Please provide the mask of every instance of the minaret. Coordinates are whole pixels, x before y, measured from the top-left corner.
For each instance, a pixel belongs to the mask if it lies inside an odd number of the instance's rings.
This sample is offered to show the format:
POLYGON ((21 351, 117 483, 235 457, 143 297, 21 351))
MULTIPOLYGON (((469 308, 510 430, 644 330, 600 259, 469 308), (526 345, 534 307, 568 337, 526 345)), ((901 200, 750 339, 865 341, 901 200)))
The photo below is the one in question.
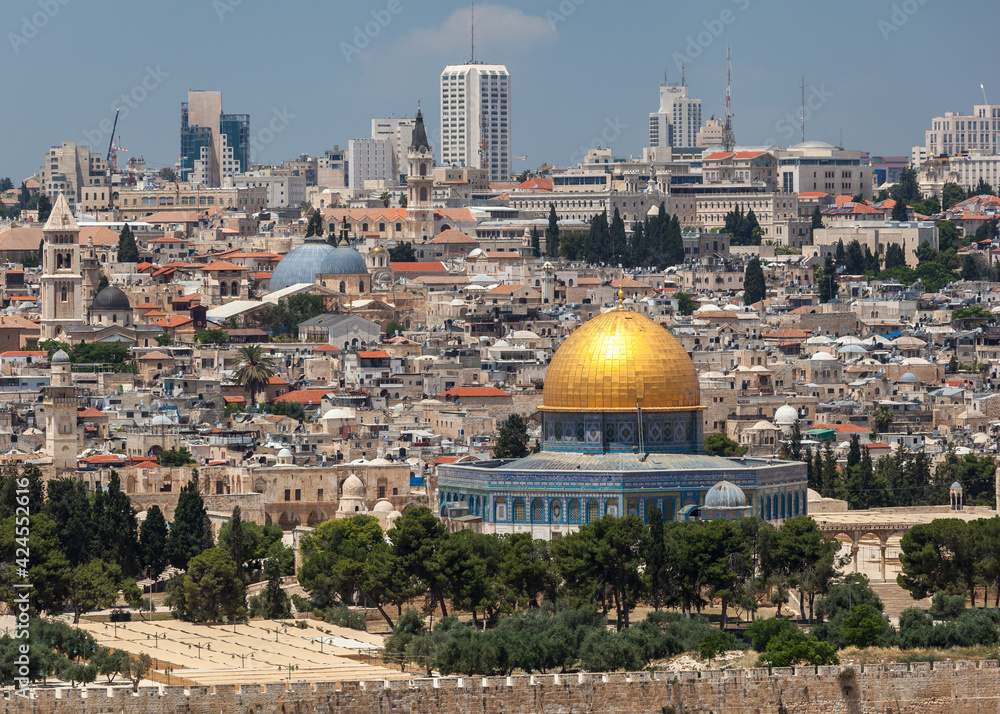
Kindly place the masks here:
POLYGON ((81 268, 81 254, 79 242, 80 229, 63 194, 60 194, 43 229, 43 245, 41 285, 42 313, 40 324, 41 340, 52 339, 65 340, 66 330, 84 326, 83 278, 81 268))
POLYGON ((421 111, 418 107, 412 133, 412 142, 407 155, 408 166, 407 185, 408 189, 407 212, 407 235, 413 242, 425 241, 434 236, 433 182, 432 172, 434 165, 433 155, 428 141, 421 111))
POLYGON ((61 475, 68 471, 75 471, 77 467, 78 444, 77 435, 77 416, 78 400, 72 383, 70 358, 65 351, 59 350, 51 357, 51 377, 44 404, 46 417, 46 451, 51 455, 56 474, 61 475))

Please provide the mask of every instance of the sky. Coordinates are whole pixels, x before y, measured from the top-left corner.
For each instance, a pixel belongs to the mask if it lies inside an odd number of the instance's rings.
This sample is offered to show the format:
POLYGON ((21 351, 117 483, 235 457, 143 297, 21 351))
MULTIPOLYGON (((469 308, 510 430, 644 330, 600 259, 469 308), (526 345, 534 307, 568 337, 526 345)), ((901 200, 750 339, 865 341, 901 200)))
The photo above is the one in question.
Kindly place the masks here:
MULTIPOLYGON (((931 118, 952 110, 967 113, 982 99, 981 82, 992 101, 1000 103, 995 36, 1000 6, 995 0, 703 0, 683 2, 623 0, 508 0, 475 6, 476 61, 507 65, 512 85, 512 155, 526 155, 513 170, 577 161, 590 146, 610 146, 618 157, 639 156, 648 138, 648 114, 658 109, 658 83, 679 81, 682 62, 691 96, 702 100, 703 118, 725 115, 726 47, 732 48, 732 106, 737 145, 798 143, 802 77, 806 87, 806 137, 878 155, 905 155, 922 143, 931 118)), ((175 165, 179 152, 180 105, 190 89, 222 90, 225 112, 250 114, 253 160, 272 164, 370 136, 371 118, 412 116, 420 103, 434 148, 438 152, 439 77, 444 66, 470 59, 469 4, 426 0, 5 0, 0 5, 0 56, 8 71, 0 106, 0 175, 19 180, 37 172, 48 147, 73 140, 106 153, 116 106, 121 108, 116 143, 154 169, 175 165)))

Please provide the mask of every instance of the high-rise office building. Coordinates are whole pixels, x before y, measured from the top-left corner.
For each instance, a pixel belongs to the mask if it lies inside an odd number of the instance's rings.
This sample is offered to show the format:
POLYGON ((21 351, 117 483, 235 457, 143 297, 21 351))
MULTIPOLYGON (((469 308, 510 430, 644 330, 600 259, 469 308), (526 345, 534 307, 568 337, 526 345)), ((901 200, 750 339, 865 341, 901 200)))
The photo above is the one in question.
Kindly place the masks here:
POLYGON ((224 114, 222 110, 222 93, 218 91, 188 91, 188 101, 181 104, 180 161, 181 179, 209 187, 221 187, 223 179, 249 170, 249 114, 224 114))
POLYGON ((441 74, 441 163, 446 166, 477 168, 487 169, 490 180, 500 181, 509 180, 511 173, 511 117, 510 74, 504 65, 470 64, 447 66, 441 74))
POLYGON ((394 167, 396 159, 391 140, 386 139, 351 139, 348 146, 349 160, 349 167, 348 171, 349 187, 353 189, 364 189, 366 182, 373 181, 383 184, 394 184, 398 182, 398 176, 395 172, 394 167))
POLYGON ((931 128, 925 132, 925 149, 928 157, 949 156, 971 152, 981 154, 997 154, 1000 147, 1000 105, 975 105, 972 115, 966 115, 955 112, 946 112, 944 116, 933 118, 931 128))
POLYGON ((658 111, 649 115, 649 147, 697 147, 697 136, 702 124, 701 117, 701 100, 690 98, 688 94, 688 87, 684 85, 662 83, 660 87, 660 105, 658 111))
POLYGON ((415 118, 397 118, 393 117, 388 119, 372 119, 371 139, 376 140, 388 140, 391 144, 393 155, 393 162, 392 171, 398 181, 405 175, 407 166, 407 156, 408 148, 411 144, 415 118))

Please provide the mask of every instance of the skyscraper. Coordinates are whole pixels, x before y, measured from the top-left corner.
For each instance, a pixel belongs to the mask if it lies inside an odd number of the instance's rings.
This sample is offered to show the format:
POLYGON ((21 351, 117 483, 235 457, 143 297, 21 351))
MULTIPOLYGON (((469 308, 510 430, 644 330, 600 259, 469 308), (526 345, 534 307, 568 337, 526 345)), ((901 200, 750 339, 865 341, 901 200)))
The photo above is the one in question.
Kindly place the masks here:
POLYGON ((188 92, 188 101, 181 104, 180 161, 181 179, 209 187, 222 186, 222 179, 249 170, 249 114, 224 114, 222 110, 222 93, 218 91, 193 91, 188 92))
POLYGON ((504 65, 469 64, 447 66, 441 74, 441 160, 443 165, 487 169, 490 180, 502 181, 511 177, 510 128, 511 107, 510 96, 510 74, 504 65))
POLYGON ((701 127, 701 100, 688 97, 688 86, 683 85, 662 83, 660 87, 660 105, 658 111, 649 115, 649 147, 697 147, 697 135, 701 127))

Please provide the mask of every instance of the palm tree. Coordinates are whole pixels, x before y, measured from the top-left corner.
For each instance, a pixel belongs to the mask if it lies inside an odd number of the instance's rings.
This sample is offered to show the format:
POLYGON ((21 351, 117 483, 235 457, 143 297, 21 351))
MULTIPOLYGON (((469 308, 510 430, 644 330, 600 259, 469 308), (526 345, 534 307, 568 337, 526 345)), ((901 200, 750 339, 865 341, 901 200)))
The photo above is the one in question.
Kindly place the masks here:
POLYGON ((390 204, 392 199, 392 195, 387 191, 383 191, 380 196, 380 199, 383 203, 384 207, 388 208, 390 204))
POLYGON ((246 345, 237 352, 239 360, 238 367, 234 375, 236 382, 249 391, 251 405, 256 403, 256 397, 259 392, 265 390, 270 379, 274 375, 272 359, 263 355, 261 345, 246 345))
POLYGON ((871 419, 879 432, 884 432, 893 421, 893 415, 891 409, 887 406, 883 404, 876 408, 872 414, 871 419))

